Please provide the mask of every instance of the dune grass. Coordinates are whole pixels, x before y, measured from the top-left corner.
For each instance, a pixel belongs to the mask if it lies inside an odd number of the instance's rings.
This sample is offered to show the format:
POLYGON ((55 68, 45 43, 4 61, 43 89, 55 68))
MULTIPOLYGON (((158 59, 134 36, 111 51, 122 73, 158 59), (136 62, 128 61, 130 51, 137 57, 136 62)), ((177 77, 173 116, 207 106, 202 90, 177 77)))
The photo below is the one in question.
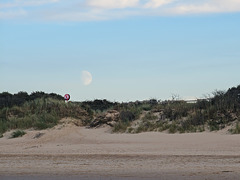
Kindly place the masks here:
POLYGON ((85 116, 89 116, 88 112, 79 105, 72 103, 66 103, 62 101, 50 98, 44 99, 46 98, 39 98, 41 99, 36 99, 32 101, 25 102, 22 106, 15 106, 8 108, 4 108, 0 110, 0 134, 2 134, 8 130, 13 129, 28 129, 26 128, 43 129, 50 128, 54 126, 58 123, 61 118, 67 117, 71 117, 80 119, 85 116))
POLYGON ((21 137, 26 134, 26 132, 22 130, 17 130, 11 133, 11 137, 9 138, 14 138, 21 137))
POLYGON ((235 126, 235 127, 229 130, 229 132, 231 132, 233 134, 240 134, 240 121, 238 121, 235 126))
MULTIPOLYGON (((187 102, 175 99, 166 101, 158 101, 154 99, 146 101, 140 101, 125 103, 113 103, 106 100, 99 100, 80 102, 73 102, 65 103, 62 97, 53 93, 48 95, 42 92, 33 93, 29 96, 23 92, 13 95, 6 93, 0 93, 0 120, 0 138, 6 130, 17 129, 28 129, 26 128, 43 129, 50 128, 58 124, 59 120, 65 117, 70 117, 80 119, 83 125, 88 125, 99 115, 103 114, 109 110, 109 109, 119 111, 119 119, 114 123, 113 132, 122 132, 137 133, 149 131, 166 131, 170 133, 201 132, 207 128, 211 131, 217 131, 236 122, 240 117, 240 85, 237 87, 233 87, 226 92, 222 91, 214 91, 213 97, 200 100, 193 104, 188 104, 187 102), (136 126, 133 125, 136 120, 138 120, 140 124, 136 126)), ((234 128, 230 132, 234 134, 239 134, 240 132, 239 121, 234 128)))

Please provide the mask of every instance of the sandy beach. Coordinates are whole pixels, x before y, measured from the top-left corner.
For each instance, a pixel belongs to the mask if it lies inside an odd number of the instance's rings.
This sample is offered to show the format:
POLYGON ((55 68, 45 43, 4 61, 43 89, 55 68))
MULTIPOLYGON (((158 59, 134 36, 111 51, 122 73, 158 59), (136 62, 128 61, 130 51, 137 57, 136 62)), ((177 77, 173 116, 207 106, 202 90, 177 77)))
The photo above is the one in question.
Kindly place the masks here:
POLYGON ((6 133, 4 137, 0 139, 0 179, 66 179, 143 179, 239 179, 240 175, 240 135, 230 135, 223 131, 215 132, 192 133, 180 134, 171 134, 155 132, 149 132, 137 134, 112 134, 109 127, 102 127, 95 129, 88 129, 84 127, 79 127, 69 123, 63 123, 51 129, 38 131, 34 130, 28 130, 26 135, 22 137, 14 139, 9 139, 10 132, 6 133))

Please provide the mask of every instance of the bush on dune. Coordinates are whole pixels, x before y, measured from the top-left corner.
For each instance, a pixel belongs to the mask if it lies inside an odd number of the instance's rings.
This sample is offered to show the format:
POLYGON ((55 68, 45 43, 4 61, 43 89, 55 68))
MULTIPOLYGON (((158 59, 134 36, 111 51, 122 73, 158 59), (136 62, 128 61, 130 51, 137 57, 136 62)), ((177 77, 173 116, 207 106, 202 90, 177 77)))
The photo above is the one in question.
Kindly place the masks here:
POLYGON ((21 137, 26 134, 26 132, 22 130, 17 130, 13 132, 12 133, 10 138, 14 138, 21 137))

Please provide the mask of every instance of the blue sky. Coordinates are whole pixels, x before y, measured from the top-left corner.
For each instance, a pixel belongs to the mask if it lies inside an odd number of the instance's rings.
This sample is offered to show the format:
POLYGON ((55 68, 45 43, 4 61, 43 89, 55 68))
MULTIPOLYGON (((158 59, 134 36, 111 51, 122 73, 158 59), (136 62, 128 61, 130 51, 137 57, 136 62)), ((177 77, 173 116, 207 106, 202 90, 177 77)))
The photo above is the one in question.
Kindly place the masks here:
POLYGON ((187 99, 196 97, 200 98, 216 89, 221 90, 226 90, 231 87, 239 85, 240 70, 240 0, 201 0, 192 2, 188 0, 75 0, 71 1, 63 0, 0 0, 0 92, 7 91, 14 94, 21 90, 30 93, 34 91, 54 92, 62 95, 69 93, 72 99, 78 101, 100 99, 106 99, 114 101, 130 101, 154 98, 165 100, 170 99, 173 94, 178 94, 180 98, 187 99), (81 74, 83 70, 91 72, 93 78, 92 83, 86 87, 81 81, 81 74))

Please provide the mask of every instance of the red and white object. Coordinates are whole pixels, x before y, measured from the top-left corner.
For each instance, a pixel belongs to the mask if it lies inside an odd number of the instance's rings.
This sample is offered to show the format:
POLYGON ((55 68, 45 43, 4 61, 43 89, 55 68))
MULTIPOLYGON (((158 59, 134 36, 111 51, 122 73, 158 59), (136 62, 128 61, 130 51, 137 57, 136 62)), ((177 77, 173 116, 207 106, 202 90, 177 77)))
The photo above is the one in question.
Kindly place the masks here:
POLYGON ((70 95, 69 94, 65 94, 64 97, 65 100, 68 101, 70 100, 70 95))

